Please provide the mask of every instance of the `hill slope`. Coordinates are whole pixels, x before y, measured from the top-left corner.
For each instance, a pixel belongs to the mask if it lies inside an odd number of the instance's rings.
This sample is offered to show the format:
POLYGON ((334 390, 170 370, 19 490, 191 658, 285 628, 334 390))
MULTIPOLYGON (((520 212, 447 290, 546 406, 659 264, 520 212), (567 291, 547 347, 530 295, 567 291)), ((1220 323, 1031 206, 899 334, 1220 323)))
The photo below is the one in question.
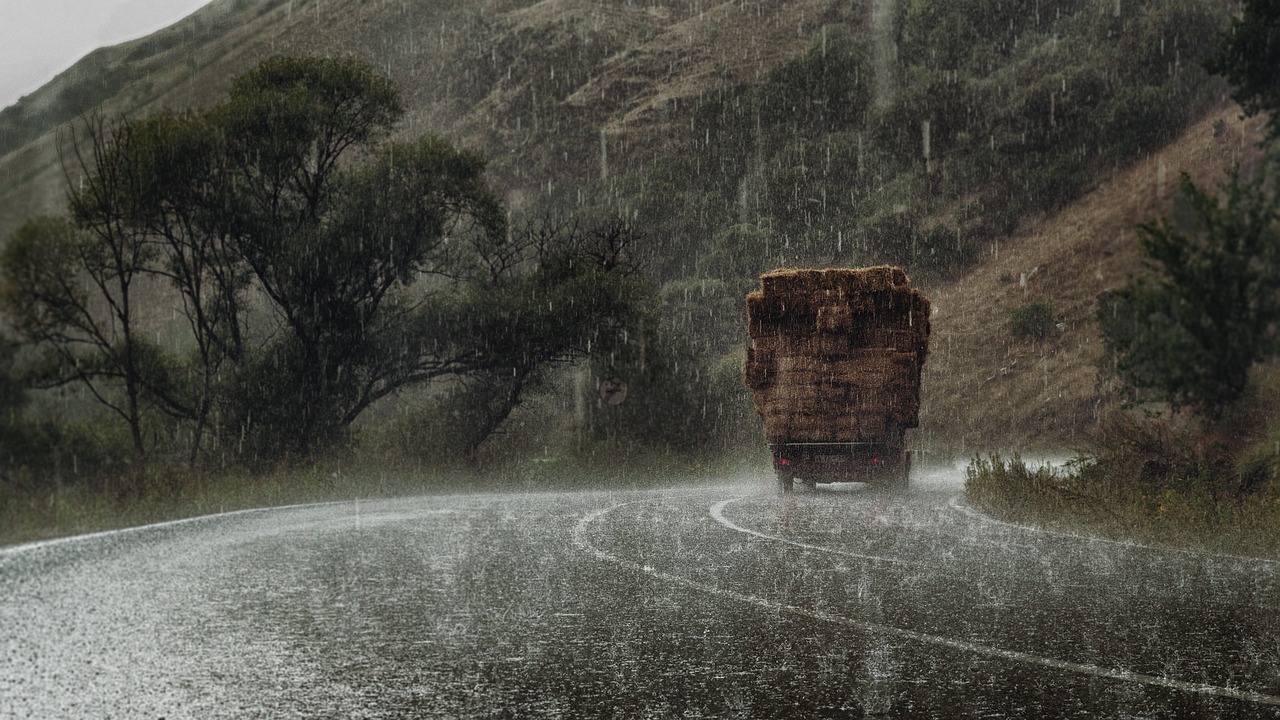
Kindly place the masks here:
MULTIPOLYGON (((402 133, 435 132, 488 154, 495 183, 517 207, 552 184, 571 186, 638 169, 687 140, 698 103, 717 88, 761 81, 782 61, 814 47, 825 26, 839 23, 865 35, 874 19, 857 5, 833 0, 744 1, 458 0, 403 4, 382 0, 216 0, 195 15, 146 39, 100 50, 0 115, 0 242, 29 215, 62 211, 64 177, 58 158, 58 129, 95 107, 109 118, 170 108, 200 108, 223 98, 231 78, 273 54, 354 54, 384 69, 402 89, 409 108, 402 133)), ((939 452, 1022 446, 1057 449, 1078 441, 1107 399, 1096 387, 1097 332, 1093 317, 1097 293, 1117 285, 1140 266, 1132 226, 1156 213, 1172 194, 1180 171, 1206 182, 1248 152, 1257 124, 1240 122, 1235 107, 1218 107, 1167 146, 1094 182, 1083 198, 1055 212, 1024 220, 1012 235, 986 238, 981 263, 958 279, 924 281, 937 311, 918 439, 939 452), (1034 300, 1049 300, 1059 317, 1062 331, 1037 345, 1014 342, 1004 327, 1010 311, 1034 300)), ((1057 100, 1055 79, 1044 94, 1051 126, 1057 100)))
POLYGON ((99 111, 109 118, 145 114, 165 107, 183 109, 207 106, 224 97, 231 78, 273 54, 355 55, 382 67, 404 92, 408 108, 403 133, 435 132, 488 153, 500 184, 515 198, 552 168, 563 182, 600 172, 601 134, 614 137, 608 161, 620 167, 678 129, 680 102, 721 83, 756 79, 779 59, 804 49, 822 23, 858 21, 847 4, 830 0, 794 0, 787 2, 602 2, 590 0, 467 0, 463 2, 395 3, 360 0, 273 0, 263 3, 215 0, 194 15, 147 38, 95 51, 42 88, 0 113, 0 238, 7 237, 28 215, 61 211, 63 178, 58 160, 57 131, 86 112, 99 111))
POLYGON ((925 374, 928 402, 921 419, 924 439, 936 432, 941 449, 967 451, 990 448, 1056 450, 1080 448, 1099 414, 1114 399, 1099 388, 1095 362, 1102 348, 1095 318, 1099 294, 1118 287, 1143 267, 1135 224, 1168 212, 1182 172, 1204 188, 1223 180, 1226 169, 1238 163, 1246 166, 1257 157, 1256 144, 1263 132, 1261 119, 1242 120, 1239 107, 1231 104, 1210 113, 1173 142, 1139 162, 1097 182, 1080 200, 1058 212, 1034 219, 1007 241, 992 245, 987 261, 959 280, 931 288, 935 311, 933 352, 925 374), (1037 300, 1050 302, 1060 323, 1058 332, 1043 342, 1016 341, 1006 328, 1009 315, 1015 309, 1037 300))

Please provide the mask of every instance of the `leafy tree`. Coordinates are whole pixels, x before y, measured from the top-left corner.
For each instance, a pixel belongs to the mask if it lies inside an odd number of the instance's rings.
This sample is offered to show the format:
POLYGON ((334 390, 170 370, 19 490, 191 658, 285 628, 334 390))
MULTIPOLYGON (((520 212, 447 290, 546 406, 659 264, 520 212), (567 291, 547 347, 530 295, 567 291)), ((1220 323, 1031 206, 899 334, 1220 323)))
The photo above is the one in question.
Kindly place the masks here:
MULTIPOLYGON (((14 232, 0 256, 4 284, 0 298, 20 339, 39 344, 45 351, 31 372, 29 382, 36 387, 51 388, 74 382, 82 383, 97 400, 125 421, 129 429, 136 461, 145 462, 147 451, 143 435, 144 374, 150 350, 137 331, 134 286, 150 259, 150 249, 117 217, 110 218, 94 233, 80 233, 68 222, 55 218, 33 218, 14 232), (118 386, 123 390, 123 397, 112 390, 118 386)), ((73 203, 94 203, 119 178, 110 170, 92 179, 73 198, 73 203)))
POLYGON ((606 351, 592 357, 590 388, 594 391, 609 381, 622 381, 626 386, 626 399, 615 406, 593 392, 594 399, 587 407, 588 423, 597 439, 630 442, 694 452, 714 447, 731 437, 733 428, 742 420, 741 335, 744 321, 743 288, 714 279, 671 281, 660 288, 638 288, 637 294, 644 299, 642 310, 624 335, 613 337, 606 351))
POLYGON ((54 220, 34 221, 11 241, 0 266, 12 281, 3 304, 26 339, 57 355, 46 384, 82 382, 131 423, 139 457, 144 456, 142 410, 152 406, 191 428, 188 460, 194 464, 207 428, 253 458, 305 457, 346 438, 349 426, 371 405, 406 386, 448 376, 502 377, 507 387, 493 424, 501 423, 542 366, 583 356, 595 335, 627 313, 630 228, 618 225, 587 233, 509 233, 505 212, 484 179, 485 160, 431 136, 397 143, 385 140, 403 108, 393 85, 357 60, 274 58, 236 80, 228 101, 198 115, 164 113, 106 128, 94 124, 84 151, 76 144, 73 164, 88 180, 72 189, 72 225, 54 220), (136 284, 177 293, 189 341, 164 349, 142 340, 136 328, 136 284), (96 387, 104 378, 123 388, 124 402, 96 387))
POLYGON ((1280 210, 1272 185, 1276 166, 1273 160, 1254 180, 1244 180, 1236 172, 1221 186, 1222 196, 1200 190, 1184 175, 1174 216, 1140 225, 1142 247, 1150 260, 1152 273, 1131 282, 1100 308, 1099 319, 1106 349, 1104 364, 1111 366, 1134 398, 1167 401, 1175 407, 1188 406, 1213 420, 1244 393, 1252 364, 1274 355, 1277 349, 1274 334, 1280 313, 1280 210))
POLYGON ((38 487, 82 479, 97 472, 119 471, 119 458, 107 448, 101 434, 91 422, 66 422, 41 413, 32 401, 19 361, 23 349, 17 340, 0 334, 0 508, 5 504, 9 490, 29 491, 38 487))
POLYGON ((1251 116, 1263 111, 1269 114, 1268 125, 1270 140, 1280 137, 1280 73, 1280 3, 1273 0, 1244 0, 1241 14, 1232 19, 1229 29, 1220 37, 1218 48, 1205 64, 1209 71, 1225 76, 1233 87, 1233 97, 1251 116))
MULTIPOLYGON (((435 138, 383 145, 365 164, 345 170, 335 160, 341 153, 315 149, 316 143, 287 138, 282 149, 273 133, 264 133, 265 151, 241 150, 245 158, 271 157, 270 163, 243 171, 248 189, 236 212, 231 241, 292 333, 263 357, 241 386, 238 425, 265 424, 277 444, 262 451, 307 454, 318 445, 339 440, 363 410, 406 385, 448 376, 476 375, 473 385, 490 386, 486 379, 501 378, 502 392, 487 394, 485 419, 467 450, 469 456, 512 411, 544 364, 568 361, 585 353, 598 326, 626 311, 621 247, 632 235, 627 228, 588 233, 527 228, 508 233, 503 210, 483 179, 485 161, 435 138), (265 376, 281 366, 289 370, 264 393, 259 386, 265 376)), ((303 116, 324 118, 321 136, 342 147, 345 138, 367 139, 374 131, 349 132, 327 112, 308 109, 303 116)), ((381 122, 391 117, 394 104, 382 99, 383 111, 367 111, 358 122, 381 122)), ((230 116, 254 118, 260 112, 232 108, 230 116)), ((379 107, 371 100, 354 107, 379 107)))
POLYGON ((151 280, 166 281, 179 293, 182 317, 187 321, 194 350, 185 363, 152 350, 149 369, 138 378, 150 401, 171 417, 193 423, 187 461, 195 464, 219 389, 215 380, 228 363, 243 359, 242 296, 249 283, 248 275, 230 246, 218 212, 226 202, 228 181, 222 135, 203 118, 162 112, 139 121, 124 120, 115 125, 109 138, 102 129, 90 133, 92 159, 77 150, 75 170, 94 180, 87 187, 98 192, 73 191, 71 208, 74 220, 101 246, 114 243, 112 227, 121 237, 129 236, 146 248, 147 258, 139 270, 151 280), (113 167, 123 181, 111 181, 107 171, 113 167))

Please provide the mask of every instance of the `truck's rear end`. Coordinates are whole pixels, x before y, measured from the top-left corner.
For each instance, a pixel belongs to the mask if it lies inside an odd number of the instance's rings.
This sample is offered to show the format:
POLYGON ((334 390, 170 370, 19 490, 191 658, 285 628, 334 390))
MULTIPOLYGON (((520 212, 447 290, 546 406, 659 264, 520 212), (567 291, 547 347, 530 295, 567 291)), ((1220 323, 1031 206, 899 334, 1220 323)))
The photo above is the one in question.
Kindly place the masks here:
POLYGON ((884 266, 860 269, 779 270, 761 275, 761 289, 747 295, 749 345, 745 373, 746 385, 753 390, 756 410, 762 419, 781 489, 790 490, 795 479, 806 483, 856 481, 896 487, 906 486, 909 467, 904 432, 917 426, 920 397, 920 372, 927 353, 930 305, 899 268, 884 266))

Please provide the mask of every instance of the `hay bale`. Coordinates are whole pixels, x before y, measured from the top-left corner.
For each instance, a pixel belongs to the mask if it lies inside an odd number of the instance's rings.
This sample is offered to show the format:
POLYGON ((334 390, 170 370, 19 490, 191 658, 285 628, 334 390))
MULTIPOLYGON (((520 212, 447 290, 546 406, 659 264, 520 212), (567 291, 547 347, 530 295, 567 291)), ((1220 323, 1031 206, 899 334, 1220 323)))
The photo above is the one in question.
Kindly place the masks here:
POLYGON ((860 294, 881 290, 889 290, 908 285, 908 278, 901 268, 890 266, 876 266, 858 269, 837 268, 819 269, 778 269, 761 275, 762 290, 767 295, 798 295, 808 297, 820 292, 848 295, 860 294))
POLYGON ((747 295, 748 333, 751 338, 784 337, 794 342, 819 335, 844 336, 848 341, 822 340, 817 348, 811 349, 798 342, 795 352, 803 354, 841 354, 845 348, 870 347, 892 347, 905 350, 909 345, 904 337, 887 343, 873 331, 889 330, 915 333, 914 349, 924 357, 929 331, 930 302, 917 290, 910 287, 901 269, 878 267, 859 270, 784 270, 762 275, 762 289, 747 295))
POLYGON ((833 303, 820 305, 817 309, 815 325, 818 333, 826 335, 836 335, 852 333, 855 328, 853 308, 848 304, 839 304, 833 303))
POLYGON ((744 368, 744 381, 747 387, 753 390, 758 390, 763 388, 771 382, 773 377, 773 361, 772 354, 766 350, 758 350, 748 346, 746 362, 744 368))
POLYGON ((893 429, 918 426, 920 368, 927 355, 930 304, 899 268, 881 266, 861 269, 784 269, 761 275, 761 289, 747 295, 748 333, 752 340, 743 381, 753 390, 756 412, 763 418, 767 437, 777 442, 882 442, 893 429))

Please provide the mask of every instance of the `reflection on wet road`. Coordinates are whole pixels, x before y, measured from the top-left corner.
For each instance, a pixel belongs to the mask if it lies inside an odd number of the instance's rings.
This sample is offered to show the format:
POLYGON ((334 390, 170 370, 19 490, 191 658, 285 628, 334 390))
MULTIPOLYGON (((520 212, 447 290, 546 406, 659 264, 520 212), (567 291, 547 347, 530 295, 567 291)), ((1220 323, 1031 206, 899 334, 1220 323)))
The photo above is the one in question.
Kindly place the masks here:
POLYGON ((836 717, 868 715, 895 717, 1277 717, 1280 707, 1280 562, 1176 552, 1045 533, 991 521, 962 505, 959 474, 951 470, 917 478, 914 491, 899 497, 841 485, 778 498, 765 477, 657 491, 437 496, 241 513, 0 550, 0 717, 836 717))

